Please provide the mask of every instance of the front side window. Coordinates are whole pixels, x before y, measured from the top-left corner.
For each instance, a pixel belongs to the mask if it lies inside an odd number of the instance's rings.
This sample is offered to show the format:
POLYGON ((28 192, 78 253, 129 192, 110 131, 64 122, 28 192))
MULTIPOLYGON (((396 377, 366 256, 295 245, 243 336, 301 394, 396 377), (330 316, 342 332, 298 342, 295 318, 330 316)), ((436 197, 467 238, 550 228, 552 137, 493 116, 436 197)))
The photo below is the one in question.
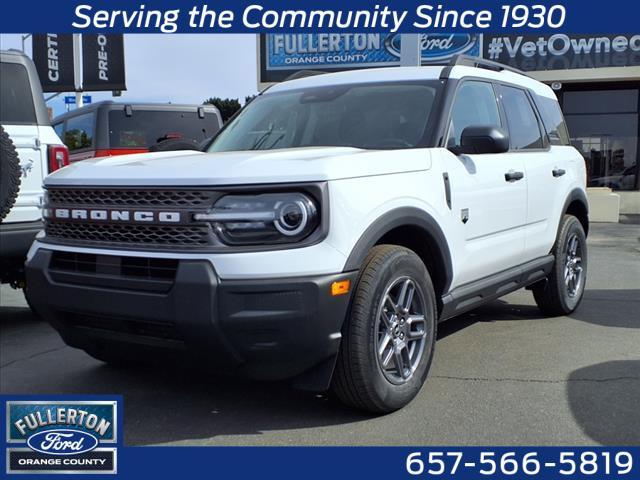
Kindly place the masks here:
POLYGON ((452 147, 460 146, 462 133, 465 128, 472 126, 501 126, 500 117, 496 97, 492 84, 486 82, 476 81, 468 81, 463 83, 457 92, 454 102, 452 110, 447 146, 452 147))
POLYGON ((66 129, 63 140, 66 146, 72 151, 89 148, 93 145, 94 127, 94 113, 88 113, 73 117, 68 119, 66 123, 66 129))
POLYGON ((502 86, 502 100, 508 123, 511 146, 512 150, 537 149, 543 148, 543 142, 538 121, 531 104, 525 91, 518 88, 502 86))
POLYGON ((439 81, 429 82, 341 85, 266 94, 255 99, 235 118, 215 140, 208 150, 212 152, 274 149, 319 146, 341 146, 365 149, 401 149, 421 146, 430 120, 433 105, 440 88, 439 81))

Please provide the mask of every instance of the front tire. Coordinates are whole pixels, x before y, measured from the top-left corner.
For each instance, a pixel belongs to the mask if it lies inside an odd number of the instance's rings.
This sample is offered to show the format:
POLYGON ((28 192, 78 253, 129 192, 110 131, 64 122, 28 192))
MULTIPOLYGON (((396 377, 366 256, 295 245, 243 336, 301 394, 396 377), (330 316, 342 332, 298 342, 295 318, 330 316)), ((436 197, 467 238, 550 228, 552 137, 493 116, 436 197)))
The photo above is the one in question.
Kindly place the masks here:
POLYGON ((587 246, 585 232, 580 222, 575 216, 565 215, 562 220, 557 239, 552 251, 555 261, 551 272, 546 281, 534 286, 532 290, 536 303, 542 312, 548 316, 559 316, 571 314, 579 305, 583 296, 586 282, 587 270, 587 246))
POLYGON ((377 413, 388 413, 403 407, 415 397, 424 383, 432 360, 436 337, 437 313, 435 295, 433 285, 425 265, 415 253, 405 248, 389 245, 381 245, 373 248, 366 259, 358 281, 349 316, 343 328, 343 339, 332 382, 332 390, 343 403, 356 408, 377 413))

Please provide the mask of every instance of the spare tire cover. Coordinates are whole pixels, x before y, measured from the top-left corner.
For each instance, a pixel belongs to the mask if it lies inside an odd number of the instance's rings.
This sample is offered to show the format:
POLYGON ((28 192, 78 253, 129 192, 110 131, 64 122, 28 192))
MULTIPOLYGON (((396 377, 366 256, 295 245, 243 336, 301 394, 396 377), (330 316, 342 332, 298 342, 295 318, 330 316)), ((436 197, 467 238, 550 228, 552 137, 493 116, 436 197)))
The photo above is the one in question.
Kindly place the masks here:
POLYGON ((21 179, 21 169, 18 155, 14 145, 11 139, 5 130, 0 125, 0 222, 4 219, 11 209, 18 195, 21 179))

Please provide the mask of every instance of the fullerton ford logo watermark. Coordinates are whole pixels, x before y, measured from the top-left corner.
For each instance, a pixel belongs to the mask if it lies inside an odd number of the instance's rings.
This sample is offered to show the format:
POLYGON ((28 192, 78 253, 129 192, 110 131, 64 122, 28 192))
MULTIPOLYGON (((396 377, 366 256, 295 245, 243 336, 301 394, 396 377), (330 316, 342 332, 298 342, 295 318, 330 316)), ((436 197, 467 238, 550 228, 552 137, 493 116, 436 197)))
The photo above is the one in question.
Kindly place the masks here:
POLYGON ((117 473, 117 401, 112 400, 100 401, 37 401, 7 400, 6 405, 6 414, 7 474, 22 473, 117 473))
POLYGON ((132 210, 101 209, 81 208, 43 208, 43 215, 45 219, 90 221, 99 222, 116 222, 139 223, 166 223, 173 224, 182 222, 182 216, 180 212, 172 211, 132 210))
POLYGON ((87 432, 78 431, 66 429, 43 431, 34 434, 27 439, 27 445, 33 450, 37 452, 54 455, 73 455, 88 452, 96 448, 99 443, 97 437, 87 432))

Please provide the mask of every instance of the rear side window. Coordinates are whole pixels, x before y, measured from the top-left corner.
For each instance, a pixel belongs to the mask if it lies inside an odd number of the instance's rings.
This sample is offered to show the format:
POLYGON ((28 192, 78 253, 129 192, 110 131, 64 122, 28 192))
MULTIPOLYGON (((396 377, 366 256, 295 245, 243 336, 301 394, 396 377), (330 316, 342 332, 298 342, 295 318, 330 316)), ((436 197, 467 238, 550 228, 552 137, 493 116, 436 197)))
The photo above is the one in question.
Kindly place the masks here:
POLYGON ((539 149, 544 146, 539 124, 530 101, 524 90, 517 88, 502 86, 502 100, 507 119, 512 150, 539 149))
POLYGON ((23 65, 11 63, 0 63, 0 123, 7 124, 37 125, 37 121, 29 79, 27 71, 23 65))
POLYGON ((66 123, 66 128, 63 141, 70 151, 72 151, 91 148, 93 144, 94 132, 94 113, 89 113, 69 118, 66 123))
POLYGON ((206 111, 203 118, 199 118, 197 111, 169 111, 133 110, 131 116, 126 116, 124 109, 109 111, 109 148, 148 148, 166 139, 179 138, 200 142, 214 135, 220 128, 217 116, 206 111))
POLYGON ((570 139, 566 123, 558 102, 555 100, 547 97, 537 96, 536 98, 536 102, 546 130, 548 134, 550 143, 553 145, 570 145, 570 139))
POLYGON ((464 129, 470 126, 501 126, 500 117, 496 97, 492 84, 486 82, 474 81, 468 81, 463 83, 457 92, 452 111, 447 144, 448 147, 456 146, 460 146, 461 136, 464 129))

